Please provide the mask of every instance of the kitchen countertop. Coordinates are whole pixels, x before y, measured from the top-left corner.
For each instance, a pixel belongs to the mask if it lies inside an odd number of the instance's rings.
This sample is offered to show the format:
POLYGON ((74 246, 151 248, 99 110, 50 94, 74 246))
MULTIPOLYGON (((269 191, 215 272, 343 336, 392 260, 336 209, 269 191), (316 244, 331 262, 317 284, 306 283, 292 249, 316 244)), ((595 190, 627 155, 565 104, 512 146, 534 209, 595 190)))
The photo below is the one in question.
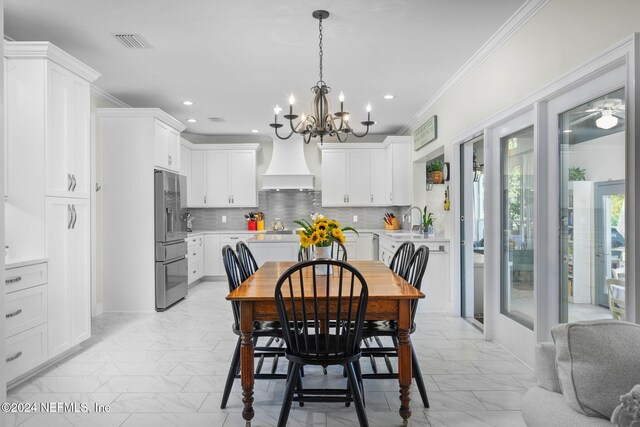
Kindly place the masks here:
POLYGON ((14 268, 37 264, 45 262, 48 262, 48 257, 43 257, 41 258, 5 258, 5 269, 9 269, 14 268))
MULTIPOLYGON (((297 241, 298 237, 295 233, 291 234, 269 234, 265 231, 233 230, 198 230, 188 233, 188 236, 194 236, 206 234, 233 234, 252 235, 263 238, 253 240, 253 238, 248 239, 252 241, 263 241, 267 242, 280 241, 297 241)), ((403 241, 408 240, 415 241, 438 242, 449 242, 449 239, 441 236, 431 237, 424 237, 421 233, 404 230, 367 229, 358 229, 359 233, 371 233, 383 237, 387 237, 395 241, 403 241)), ((347 236, 352 233, 348 232, 347 236)))

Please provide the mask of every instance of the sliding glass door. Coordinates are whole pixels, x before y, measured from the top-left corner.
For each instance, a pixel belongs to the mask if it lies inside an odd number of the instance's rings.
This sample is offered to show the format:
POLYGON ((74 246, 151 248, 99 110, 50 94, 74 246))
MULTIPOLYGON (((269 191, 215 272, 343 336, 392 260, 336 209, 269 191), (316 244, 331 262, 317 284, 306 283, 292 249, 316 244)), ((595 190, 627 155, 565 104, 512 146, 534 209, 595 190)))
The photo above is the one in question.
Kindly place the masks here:
POLYGON ((625 134, 626 124, 624 87, 582 103, 559 114, 560 198, 560 322, 607 318, 611 318, 609 304, 607 280, 615 276, 623 280, 625 259, 624 196, 625 180, 625 134))

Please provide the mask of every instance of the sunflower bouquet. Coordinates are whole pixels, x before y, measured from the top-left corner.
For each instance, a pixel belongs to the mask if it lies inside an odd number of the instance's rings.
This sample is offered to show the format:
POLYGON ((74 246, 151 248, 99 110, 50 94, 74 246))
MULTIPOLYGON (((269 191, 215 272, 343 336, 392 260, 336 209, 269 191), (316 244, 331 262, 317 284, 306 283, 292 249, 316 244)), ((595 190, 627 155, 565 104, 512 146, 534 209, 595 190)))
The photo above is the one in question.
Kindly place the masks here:
POLYGON ((344 244, 346 240, 344 236, 344 231, 352 231, 358 234, 357 230, 351 227, 344 227, 340 228, 340 224, 337 220, 328 219, 321 214, 316 213, 311 216, 312 223, 305 219, 293 221, 302 228, 298 231, 300 239, 300 244, 302 248, 306 248, 312 245, 318 247, 330 247, 334 241, 344 244))

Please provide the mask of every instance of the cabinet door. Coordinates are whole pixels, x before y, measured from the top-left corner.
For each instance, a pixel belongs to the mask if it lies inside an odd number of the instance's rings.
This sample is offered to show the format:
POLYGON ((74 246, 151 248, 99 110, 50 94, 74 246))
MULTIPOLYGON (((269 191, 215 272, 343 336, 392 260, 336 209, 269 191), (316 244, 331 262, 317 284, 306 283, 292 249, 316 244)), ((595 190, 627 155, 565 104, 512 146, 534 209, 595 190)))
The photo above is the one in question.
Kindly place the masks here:
POLYGON ((178 131, 168 126, 165 134, 167 154, 168 169, 178 172, 180 171, 180 158, 181 152, 180 147, 180 135, 178 131))
POLYGON ((361 233, 357 240, 357 250, 358 260, 373 260, 373 235, 369 233, 361 233))
POLYGON ((72 302, 70 298, 69 245, 69 234, 73 217, 71 206, 75 199, 46 197, 45 203, 46 207, 46 225, 48 265, 48 335, 49 357, 54 357, 71 347, 71 329, 69 313, 72 302))
POLYGON ((221 250, 219 242, 219 235, 210 235, 208 234, 204 236, 204 266, 203 270, 205 276, 214 276, 224 274, 219 268, 219 262, 221 250))
POLYGON ((90 84, 83 79, 70 74, 69 80, 68 101, 68 127, 67 150, 67 158, 69 173, 71 173, 72 181, 71 191, 68 197, 89 198, 91 189, 90 160, 90 84))
POLYGON ((347 154, 346 150, 322 150, 322 207, 333 206, 346 206, 347 184, 347 154))
POLYGON ((167 143, 168 126, 155 118, 154 123, 154 138, 155 160, 155 166, 168 169, 169 165, 167 143))
POLYGON ((231 199, 229 189, 229 174, 228 165, 229 153, 225 151, 213 150, 207 152, 206 163, 206 206, 213 207, 225 207, 231 205, 231 199))
POLYGON ((207 152, 205 151, 195 150, 191 152, 191 182, 188 187, 190 190, 190 197, 188 192, 188 198, 189 202, 188 206, 193 207, 206 207, 206 202, 207 168, 207 152))
POLYGON ((392 205, 399 206, 411 205, 412 197, 413 169, 413 165, 411 159, 411 144, 405 143, 392 143, 392 205))
POLYGON ((68 135, 69 111, 67 102, 69 83, 69 72, 56 64, 47 61, 47 84, 46 125, 45 148, 46 190, 46 195, 51 196, 66 197, 70 195, 72 186, 71 169, 69 162, 68 147, 67 141, 68 135))
POLYGON ((71 227, 68 231, 68 237, 69 307, 70 339, 71 347, 80 343, 91 337, 91 311, 90 288, 90 255, 91 251, 90 240, 90 234, 91 230, 89 200, 74 200, 71 205, 72 217, 71 227))
POLYGON ((348 165, 347 174, 348 178, 347 201, 348 205, 353 206, 370 206, 372 203, 371 180, 371 150, 367 149, 355 149, 348 152, 348 165))
POLYGON ((191 169, 192 169, 191 150, 188 148, 181 145, 180 148, 180 169, 179 173, 185 176, 187 180, 186 186, 187 190, 187 206, 192 206, 191 182, 192 178, 191 169))
POLYGON ((253 207, 257 206, 256 162, 255 151, 251 150, 243 151, 238 150, 229 152, 229 184, 231 200, 231 204, 235 207, 253 207))
POLYGON ((387 149, 371 149, 371 183, 372 205, 377 206, 389 206, 391 203, 390 199, 391 183, 390 185, 391 177, 387 149))
POLYGON ((347 252, 348 261, 352 261, 360 259, 358 255, 357 240, 357 238, 353 237, 354 235, 352 236, 347 236, 347 240, 344 245, 347 252))

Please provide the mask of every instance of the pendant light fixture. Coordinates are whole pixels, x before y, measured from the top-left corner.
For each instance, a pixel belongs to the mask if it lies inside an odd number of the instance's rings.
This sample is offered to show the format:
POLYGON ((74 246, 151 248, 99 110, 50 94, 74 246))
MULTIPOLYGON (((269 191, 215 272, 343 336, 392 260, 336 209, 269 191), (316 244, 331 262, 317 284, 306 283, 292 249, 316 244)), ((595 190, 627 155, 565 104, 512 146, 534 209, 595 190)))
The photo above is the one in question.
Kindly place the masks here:
POLYGON ((284 137, 277 132, 284 125, 278 122, 278 117, 282 109, 278 104, 274 107, 275 121, 269 125, 275 129, 276 136, 280 139, 285 140, 296 134, 302 135, 305 143, 309 143, 311 139, 319 137, 321 144, 325 136, 334 136, 341 142, 346 141, 350 133, 356 137, 363 137, 368 134, 370 126, 376 123, 370 119, 371 104, 366 105, 367 120, 360 123, 367 128, 361 135, 354 132, 349 123, 350 119, 350 113, 344 110, 344 95, 341 91, 339 96, 340 106, 340 111, 332 114, 328 97, 331 89, 323 79, 323 45, 322 22, 329 17, 329 12, 324 10, 317 10, 312 13, 313 17, 319 21, 319 80, 311 90, 313 97, 310 114, 306 116, 303 112, 300 116, 292 112, 295 99, 292 93, 289 99, 289 113, 284 115, 284 119, 288 120, 291 131, 284 137))

